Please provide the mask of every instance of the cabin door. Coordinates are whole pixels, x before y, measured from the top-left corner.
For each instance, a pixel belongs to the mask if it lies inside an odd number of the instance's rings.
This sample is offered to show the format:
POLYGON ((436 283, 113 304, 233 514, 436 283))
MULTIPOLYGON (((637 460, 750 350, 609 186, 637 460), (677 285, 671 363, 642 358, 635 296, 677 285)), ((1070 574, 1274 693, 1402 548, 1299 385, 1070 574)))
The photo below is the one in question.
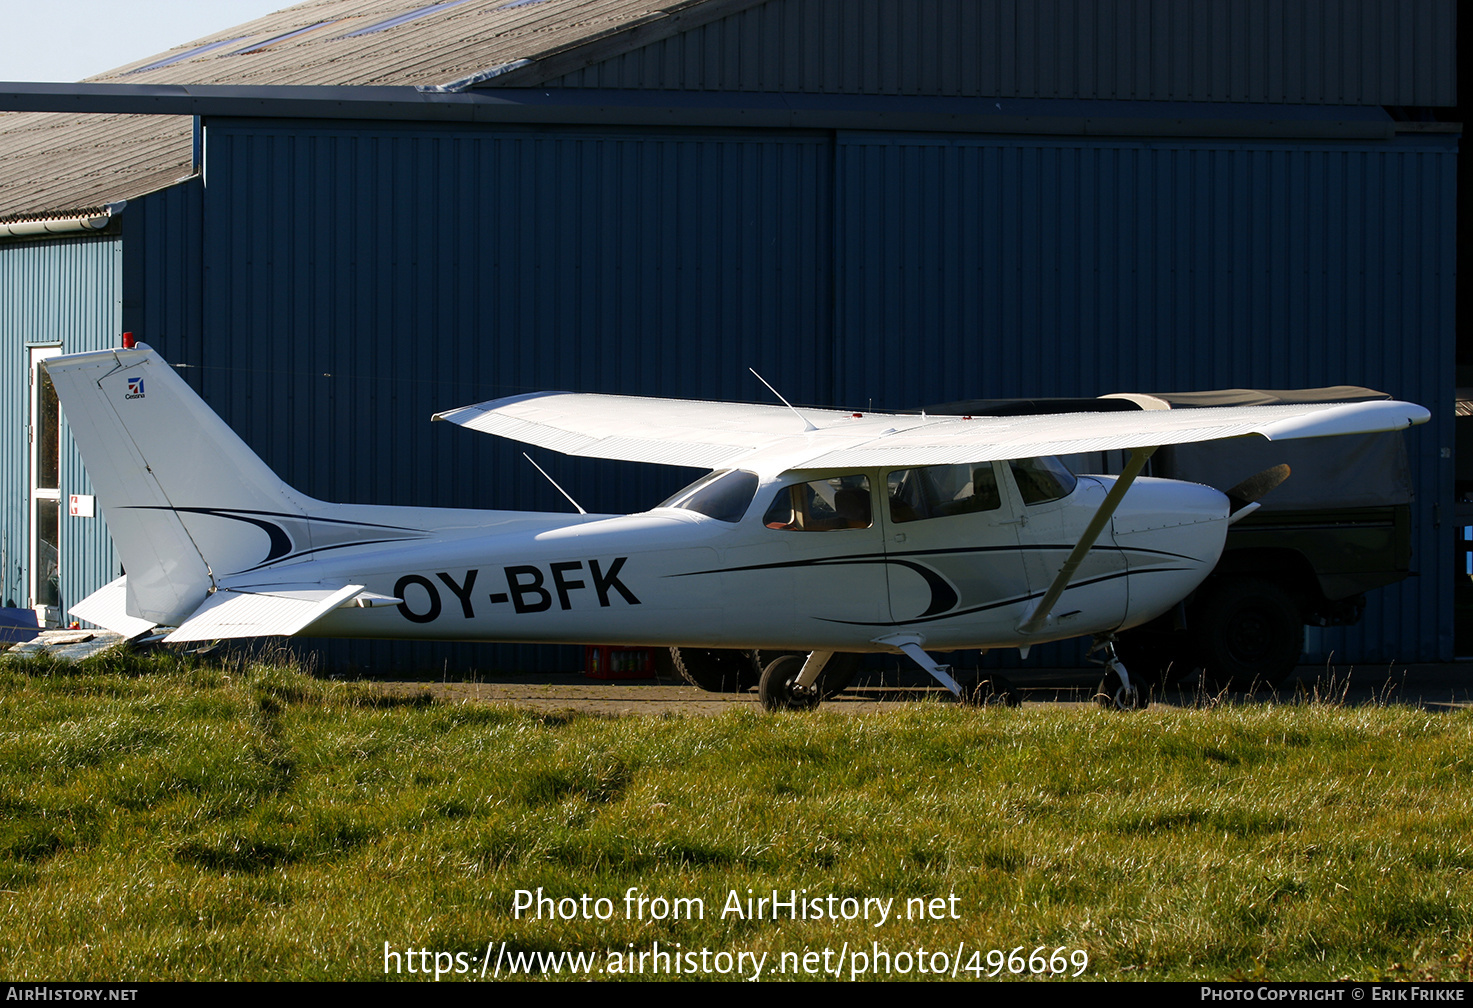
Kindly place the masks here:
POLYGON ((1020 543, 1016 500, 1003 484, 1006 474, 999 463, 987 462, 919 467, 885 473, 888 500, 886 518, 886 553, 893 624, 923 633, 929 646, 964 646, 1010 638, 1028 603, 1029 583, 1020 543))

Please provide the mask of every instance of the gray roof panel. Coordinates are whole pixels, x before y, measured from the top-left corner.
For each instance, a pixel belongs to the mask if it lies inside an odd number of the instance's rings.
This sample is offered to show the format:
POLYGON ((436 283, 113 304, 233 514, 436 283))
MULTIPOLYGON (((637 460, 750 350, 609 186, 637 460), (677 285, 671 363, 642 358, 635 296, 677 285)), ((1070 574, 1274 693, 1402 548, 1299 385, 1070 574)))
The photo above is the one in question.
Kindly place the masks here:
MULTIPOLYGON (((310 0, 87 79, 91 83, 278 86, 414 86, 436 91, 575 88, 839 95, 1143 100, 1338 106, 1437 105, 1454 101, 1454 0, 1346 0, 1281 7, 1270 0, 1246 0, 1240 7, 1207 0, 1126 0, 1103 6, 1084 0, 562 0, 310 0)), ((188 122, 165 116, 0 112, 0 221, 63 212, 141 195, 193 172, 192 132, 188 122)))
MULTIPOLYGON (((310 0, 88 78, 89 83, 152 84, 363 85, 445 85, 518 60, 541 58, 602 40, 601 54, 640 44, 679 28, 695 7, 719 16, 761 0, 463 0, 452 4, 394 0, 310 0), (370 33, 354 33, 424 8, 436 9, 370 33)), ((192 122, 178 117, 56 113, 0 113, 0 220, 24 219, 135 197, 172 183, 193 172, 192 122)))

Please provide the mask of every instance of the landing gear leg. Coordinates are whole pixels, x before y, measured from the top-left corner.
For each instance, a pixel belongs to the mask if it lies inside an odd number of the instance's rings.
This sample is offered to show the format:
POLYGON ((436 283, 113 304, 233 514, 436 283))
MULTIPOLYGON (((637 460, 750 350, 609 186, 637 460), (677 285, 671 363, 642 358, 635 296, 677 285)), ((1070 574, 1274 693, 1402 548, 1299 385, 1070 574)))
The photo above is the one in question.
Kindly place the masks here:
POLYGON ((1096 692, 1096 699, 1102 706, 1118 710, 1133 710, 1144 709, 1147 705, 1147 699, 1132 682, 1126 669, 1116 653, 1114 634, 1103 634, 1096 637, 1088 653, 1091 661, 1106 668, 1106 674, 1096 692), (1103 657, 1093 657, 1096 652, 1103 652, 1103 657))
POLYGON ((967 702, 967 694, 956 680, 950 675, 950 666, 938 664, 926 653, 922 646, 924 639, 918 634, 897 634, 888 637, 876 639, 876 643, 888 645, 901 651, 909 657, 926 672, 949 690, 962 702, 967 702))
POLYGON ((758 688, 761 705, 768 711, 813 709, 817 707, 821 699, 820 688, 816 685, 822 670, 834 653, 826 651, 813 651, 805 658, 800 655, 783 655, 770 662, 763 670, 758 688))

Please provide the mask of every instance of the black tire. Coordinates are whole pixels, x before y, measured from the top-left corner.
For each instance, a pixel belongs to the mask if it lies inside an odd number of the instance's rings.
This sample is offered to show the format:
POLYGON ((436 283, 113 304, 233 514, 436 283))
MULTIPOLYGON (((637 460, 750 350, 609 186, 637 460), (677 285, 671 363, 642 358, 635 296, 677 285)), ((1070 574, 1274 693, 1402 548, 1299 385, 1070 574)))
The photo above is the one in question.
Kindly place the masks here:
MULTIPOLYGON (((817 685, 821 699, 829 699, 839 694, 851 684, 862 659, 862 655, 858 653, 836 652, 831 657, 820 674, 817 685)), ((784 651, 760 650, 755 652, 757 668, 763 669, 778 657, 789 655, 797 655, 806 659, 806 653, 784 651)))
POLYGON ((675 671, 688 683, 708 692, 723 693, 744 692, 759 682, 760 671, 751 652, 746 650, 678 647, 671 647, 670 651, 675 671))
POLYGON ((801 655, 783 655, 770 662, 762 673, 758 688, 762 707, 769 711, 796 710, 809 710, 817 707, 821 700, 820 692, 816 687, 801 691, 795 686, 806 659, 801 655))
POLYGON ((1189 630, 1195 663, 1203 672, 1204 681, 1210 688, 1246 690, 1259 686, 1278 687, 1294 670, 1303 649, 1303 625, 1300 610, 1288 593, 1274 584, 1254 578, 1231 578, 1222 580, 1200 596, 1189 611, 1189 630))
POLYGON ((673 649, 666 647, 651 647, 652 663, 656 680, 661 684, 672 683, 678 683, 682 678, 677 671, 674 660, 673 649))
POLYGON ((1125 693, 1120 675, 1113 671, 1108 671, 1097 687, 1094 698, 1097 704, 1106 709, 1125 711, 1145 709, 1149 704, 1149 689, 1137 683, 1128 665, 1126 670, 1132 681, 1132 690, 1125 693))

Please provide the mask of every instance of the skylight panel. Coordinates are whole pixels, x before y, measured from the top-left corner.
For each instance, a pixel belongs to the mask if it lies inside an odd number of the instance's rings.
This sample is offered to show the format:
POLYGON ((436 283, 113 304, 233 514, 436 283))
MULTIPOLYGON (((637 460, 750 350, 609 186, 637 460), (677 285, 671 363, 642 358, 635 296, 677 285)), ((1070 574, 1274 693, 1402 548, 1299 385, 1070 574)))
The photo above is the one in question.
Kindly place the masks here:
POLYGON ((355 37, 389 29, 464 3, 467 0, 447 0, 439 3, 409 11, 391 18, 364 27, 338 37, 343 38, 355 37))
POLYGON ((199 56, 206 54, 243 40, 246 36, 238 36, 231 38, 205 44, 183 52, 171 55, 146 65, 127 72, 128 74, 138 73, 171 65, 199 56))
POLYGON ((297 37, 325 26, 334 23, 334 20, 324 20, 299 29, 293 30, 267 39, 258 43, 250 44, 229 54, 234 55, 258 52, 280 43, 297 37))

